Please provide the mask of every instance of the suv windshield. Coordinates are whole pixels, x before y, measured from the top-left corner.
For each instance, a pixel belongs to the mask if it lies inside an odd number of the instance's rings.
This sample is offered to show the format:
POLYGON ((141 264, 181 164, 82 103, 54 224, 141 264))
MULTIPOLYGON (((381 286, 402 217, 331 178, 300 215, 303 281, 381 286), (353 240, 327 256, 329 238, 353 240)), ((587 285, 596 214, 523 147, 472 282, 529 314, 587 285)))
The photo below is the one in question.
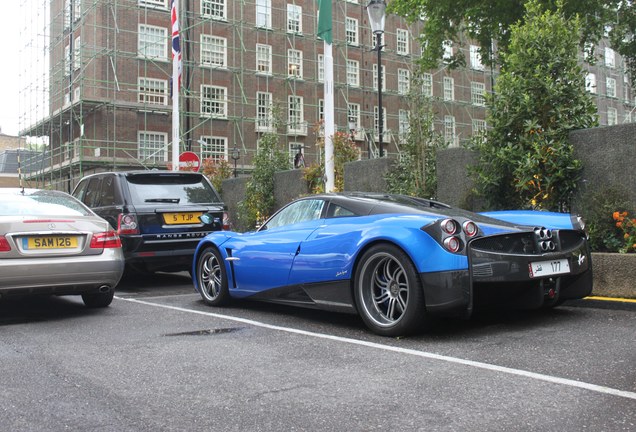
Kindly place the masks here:
POLYGON ((184 204, 200 204, 219 203, 220 199, 213 189, 201 175, 165 174, 159 175, 131 175, 127 176, 128 183, 131 195, 135 204, 151 203, 184 204))

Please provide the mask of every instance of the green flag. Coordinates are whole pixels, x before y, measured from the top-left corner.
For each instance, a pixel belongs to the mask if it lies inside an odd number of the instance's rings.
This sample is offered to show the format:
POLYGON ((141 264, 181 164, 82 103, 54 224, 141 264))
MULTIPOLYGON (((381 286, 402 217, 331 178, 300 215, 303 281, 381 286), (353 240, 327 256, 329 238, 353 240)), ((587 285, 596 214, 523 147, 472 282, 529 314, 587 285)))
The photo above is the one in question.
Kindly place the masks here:
POLYGON ((318 22, 318 27, 317 36, 323 39, 327 44, 331 45, 333 41, 332 36, 332 4, 331 0, 317 0, 318 4, 319 13, 318 22))

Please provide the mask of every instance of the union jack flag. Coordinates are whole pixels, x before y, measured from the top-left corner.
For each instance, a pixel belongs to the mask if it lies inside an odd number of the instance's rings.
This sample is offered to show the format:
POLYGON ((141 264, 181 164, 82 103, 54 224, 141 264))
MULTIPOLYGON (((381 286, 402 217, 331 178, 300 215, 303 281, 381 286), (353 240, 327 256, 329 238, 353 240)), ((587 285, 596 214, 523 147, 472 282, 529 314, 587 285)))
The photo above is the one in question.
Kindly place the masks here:
POLYGON ((178 18, 178 0, 171 0, 171 14, 172 36, 172 52, 173 66, 176 62, 178 73, 178 82, 173 90, 173 94, 177 94, 181 86, 182 64, 182 55, 180 45, 179 23, 178 18))

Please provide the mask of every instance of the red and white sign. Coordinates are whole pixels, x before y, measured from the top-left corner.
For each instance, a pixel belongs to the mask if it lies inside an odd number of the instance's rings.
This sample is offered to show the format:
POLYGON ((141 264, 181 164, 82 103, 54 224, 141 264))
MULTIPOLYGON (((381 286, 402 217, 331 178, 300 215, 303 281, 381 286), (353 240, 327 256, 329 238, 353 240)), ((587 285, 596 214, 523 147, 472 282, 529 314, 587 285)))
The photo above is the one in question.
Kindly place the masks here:
POLYGON ((186 151, 179 155, 179 170, 198 172, 200 168, 200 160, 199 156, 195 153, 190 151, 186 151))

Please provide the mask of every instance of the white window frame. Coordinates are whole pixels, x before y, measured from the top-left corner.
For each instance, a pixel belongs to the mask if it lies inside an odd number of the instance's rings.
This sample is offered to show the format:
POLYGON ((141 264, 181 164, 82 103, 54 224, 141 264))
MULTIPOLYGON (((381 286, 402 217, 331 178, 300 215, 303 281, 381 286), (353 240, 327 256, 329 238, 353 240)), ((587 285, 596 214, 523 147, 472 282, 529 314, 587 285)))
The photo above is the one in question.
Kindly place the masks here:
POLYGON ((73 58, 73 70, 77 70, 81 68, 81 36, 77 36, 74 41, 73 58))
POLYGON ((589 92, 593 94, 597 94, 597 89, 596 76, 595 74, 590 72, 586 74, 585 81, 585 89, 589 92))
POLYGON ((303 79, 303 53, 301 50, 291 49, 287 49, 288 69, 288 77, 290 78, 303 79))
POLYGON ((610 77, 606 77, 606 96, 612 98, 616 98, 617 96, 616 81, 615 79, 610 77))
POLYGON ((323 83, 324 81, 324 55, 322 54, 318 54, 317 69, 317 78, 318 82, 323 83))
POLYGON ((451 115, 444 115, 444 139, 446 143, 447 143, 449 147, 457 147, 456 122, 455 117, 451 115))
POLYGON ((409 31, 405 29, 396 29, 396 51, 398 55, 408 55, 410 51, 409 46, 409 31))
POLYGON ((223 160, 228 161, 228 141, 227 137, 217 136, 200 136, 200 156, 201 160, 209 159, 217 163, 223 160))
POLYGON ((348 123, 354 121, 355 125, 354 135, 355 139, 363 139, 361 125, 361 111, 360 104, 354 103, 348 103, 347 110, 347 128, 350 127, 348 123))
POLYGON ((609 126, 618 124, 618 113, 616 108, 612 107, 608 107, 607 110, 607 125, 609 126))
POLYGON ((256 27, 270 29, 272 28, 272 4, 271 0, 256 0, 255 9, 256 7, 256 27))
POLYGON ((476 82, 472 81, 471 84, 471 103, 476 106, 480 106, 482 107, 486 105, 485 94, 485 84, 480 82, 476 82))
POLYGON ((255 128, 256 132, 274 132, 273 109, 273 94, 270 92, 256 92, 256 126, 255 128))
POLYGON ((168 32, 166 28, 144 24, 138 24, 138 41, 137 48, 138 56, 140 57, 163 61, 167 61, 168 32), (151 35, 145 30, 153 32, 155 33, 151 35))
POLYGON ((401 142, 407 141, 406 140, 410 131, 409 110, 399 109, 398 114, 398 136, 401 142))
POLYGON ((443 42, 443 61, 448 63, 453 56, 453 45, 452 41, 448 40, 447 40, 443 42))
MULTIPOLYGON (((373 65, 373 88, 374 90, 378 90, 378 67, 377 63, 373 65)), ((385 65, 381 65, 382 81, 382 92, 386 91, 386 69, 385 65)))
POLYGON ((487 124, 486 120, 482 119, 473 119, 472 122, 472 134, 478 134, 484 132, 487 128, 487 124))
POLYGON ((298 5, 287 3, 287 33, 298 34, 302 34, 303 30, 302 23, 302 7, 298 5))
POLYGON ((405 95, 409 93, 410 89, 410 71, 407 69, 403 69, 399 68, 397 76, 398 80, 398 94, 405 95))
POLYGON ((307 135, 307 125, 304 119, 304 99, 302 96, 292 95, 288 95, 288 121, 287 130, 288 134, 297 135, 307 135))
POLYGON ((482 62, 481 56, 479 52, 479 46, 475 45, 470 45, 470 61, 471 69, 475 70, 482 71, 484 70, 484 66, 482 62))
POLYGON ((226 0, 201 0, 201 13, 203 17, 208 18, 214 20, 223 21, 227 21, 227 5, 226 0))
POLYGON ((428 97, 433 97, 433 78, 432 74, 428 73, 423 73, 422 76, 422 94, 428 97))
MULTIPOLYGON (((390 131, 388 129, 387 124, 387 113, 386 108, 384 105, 382 109, 383 118, 382 119, 383 131, 382 142, 388 142, 389 140, 388 136, 390 131)), ((374 126, 375 130, 374 131, 375 140, 379 143, 379 120, 378 115, 379 111, 377 106, 374 106, 374 126)))
POLYGON ((615 52, 612 48, 608 47, 605 47, 604 54, 605 52, 605 66, 611 68, 615 68, 616 64, 615 59, 615 52))
POLYGON ((168 81, 166 80, 143 77, 138 77, 138 102, 140 103, 152 105, 168 105, 168 81))
POLYGON ((71 52, 70 45, 65 45, 64 50, 64 68, 63 75, 66 77, 70 76, 70 70, 72 61, 71 56, 71 52))
POLYGON ((452 77, 444 77, 443 80, 443 97, 444 101, 454 101, 455 99, 454 84, 454 78, 452 77))
POLYGON ((353 60, 347 59, 346 62, 346 73, 347 85, 354 87, 359 87, 360 85, 359 63, 357 60, 353 60))
POLYGON ((168 0, 138 0, 138 5, 143 7, 143 6, 151 8, 155 8, 166 9, 168 8, 168 0))
POLYGON ((359 46, 359 32, 358 34, 359 23, 358 19, 353 18, 349 17, 346 17, 345 24, 345 29, 346 41, 348 45, 355 46, 359 46))
POLYGON ((256 44, 256 73, 266 75, 272 75, 272 46, 267 44, 256 44))
POLYGON ((227 39, 222 37, 212 35, 202 34, 200 36, 200 52, 201 66, 226 69, 227 67, 227 39))
POLYGON ((168 150, 167 152, 168 144, 168 134, 163 132, 143 130, 145 131, 138 131, 138 159, 143 162, 148 163, 148 162, 158 164, 165 162, 167 162, 168 150), (146 147, 142 148, 142 136, 154 137, 161 141, 160 145, 151 147, 146 147))
POLYGON ((200 110, 201 116, 222 119, 227 119, 228 108, 227 91, 227 87, 208 85, 201 85, 201 96, 200 103, 201 101, 200 110), (213 96, 210 92, 215 92, 219 97, 210 97, 213 96))

